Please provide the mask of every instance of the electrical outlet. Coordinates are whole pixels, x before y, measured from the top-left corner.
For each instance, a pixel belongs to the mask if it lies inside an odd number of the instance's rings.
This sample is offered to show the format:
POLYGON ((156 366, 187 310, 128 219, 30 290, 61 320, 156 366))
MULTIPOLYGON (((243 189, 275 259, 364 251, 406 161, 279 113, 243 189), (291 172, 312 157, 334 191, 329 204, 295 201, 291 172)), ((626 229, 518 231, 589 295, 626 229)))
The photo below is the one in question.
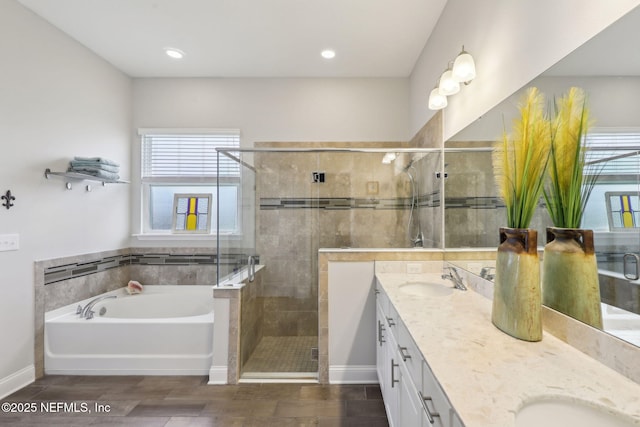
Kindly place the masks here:
POLYGON ((422 273, 422 265, 418 263, 408 263, 407 266, 407 274, 418 274, 422 273))
POLYGON ((19 234, 5 234, 0 236, 0 251, 13 251, 19 249, 19 234))

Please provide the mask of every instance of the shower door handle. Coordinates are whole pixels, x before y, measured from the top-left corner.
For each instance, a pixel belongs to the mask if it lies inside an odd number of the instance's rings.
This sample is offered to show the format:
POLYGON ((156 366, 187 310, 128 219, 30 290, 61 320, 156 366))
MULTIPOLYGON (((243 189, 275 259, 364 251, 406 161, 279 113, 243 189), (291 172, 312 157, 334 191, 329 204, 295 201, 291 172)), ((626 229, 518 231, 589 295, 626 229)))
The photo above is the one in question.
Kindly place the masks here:
POLYGON ((638 254, 630 253, 626 253, 623 257, 623 273, 625 278, 629 280, 637 280, 640 278, 640 274, 639 270, 640 266, 640 257, 638 254))

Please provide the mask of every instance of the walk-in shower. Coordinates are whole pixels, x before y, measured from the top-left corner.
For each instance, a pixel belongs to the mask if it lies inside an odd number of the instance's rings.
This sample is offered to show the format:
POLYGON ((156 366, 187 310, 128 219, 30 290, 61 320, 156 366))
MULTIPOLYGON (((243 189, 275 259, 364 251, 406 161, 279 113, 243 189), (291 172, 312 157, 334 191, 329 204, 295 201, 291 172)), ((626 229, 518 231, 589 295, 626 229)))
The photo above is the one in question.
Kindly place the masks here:
POLYGON ((382 158, 391 148, 384 144, 372 144, 374 148, 354 148, 348 144, 328 144, 319 149, 317 144, 296 144, 296 148, 283 148, 282 144, 264 144, 234 152, 219 150, 219 157, 232 160, 238 166, 228 170, 239 170, 239 179, 228 176, 219 178, 219 186, 236 186, 237 200, 217 201, 217 217, 226 219, 223 223, 238 224, 238 229, 221 232, 218 239, 218 283, 226 277, 241 273, 251 254, 262 267, 258 275, 254 315, 261 318, 252 331, 259 341, 254 350, 240 358, 242 380, 274 378, 316 379, 318 371, 318 249, 323 248, 376 248, 441 247, 441 231, 440 184, 432 172, 440 168, 441 150, 396 148, 399 157, 394 164, 382 164, 382 158), (237 217, 235 221, 225 217, 235 210, 237 217), (436 226, 423 228, 424 223, 436 226), (402 164, 410 166, 403 171, 402 164))

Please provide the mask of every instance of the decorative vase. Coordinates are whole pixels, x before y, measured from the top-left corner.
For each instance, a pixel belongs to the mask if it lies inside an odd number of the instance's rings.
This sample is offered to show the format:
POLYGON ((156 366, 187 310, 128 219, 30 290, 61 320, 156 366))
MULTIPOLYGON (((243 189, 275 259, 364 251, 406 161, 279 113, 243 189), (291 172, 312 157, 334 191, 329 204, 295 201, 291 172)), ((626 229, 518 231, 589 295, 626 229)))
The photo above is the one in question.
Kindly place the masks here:
POLYGON ((537 249, 537 231, 532 229, 500 228, 500 243, 497 254, 492 313, 492 323, 498 328, 507 334, 516 338, 528 341, 540 341, 542 337, 540 274, 540 267, 537 249))
POLYGON ((597 328, 602 328, 602 319, 600 293, 597 263, 594 250, 593 231, 582 229, 547 227, 547 243, 544 248, 542 286, 543 304, 558 311, 597 328))

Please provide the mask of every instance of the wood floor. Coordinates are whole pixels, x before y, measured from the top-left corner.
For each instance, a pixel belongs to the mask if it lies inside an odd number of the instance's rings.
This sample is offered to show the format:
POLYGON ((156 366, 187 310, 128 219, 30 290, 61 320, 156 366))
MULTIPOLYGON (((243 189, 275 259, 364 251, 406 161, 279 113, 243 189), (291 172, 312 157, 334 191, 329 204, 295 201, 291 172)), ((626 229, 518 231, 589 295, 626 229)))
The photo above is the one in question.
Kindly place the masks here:
POLYGON ((206 385, 207 377, 121 376, 100 377, 92 376, 47 376, 1 400, 0 425, 23 426, 74 426, 197 427, 203 426, 300 427, 314 426, 329 427, 388 427, 387 420, 379 387, 375 385, 360 385, 272 384, 206 385))

